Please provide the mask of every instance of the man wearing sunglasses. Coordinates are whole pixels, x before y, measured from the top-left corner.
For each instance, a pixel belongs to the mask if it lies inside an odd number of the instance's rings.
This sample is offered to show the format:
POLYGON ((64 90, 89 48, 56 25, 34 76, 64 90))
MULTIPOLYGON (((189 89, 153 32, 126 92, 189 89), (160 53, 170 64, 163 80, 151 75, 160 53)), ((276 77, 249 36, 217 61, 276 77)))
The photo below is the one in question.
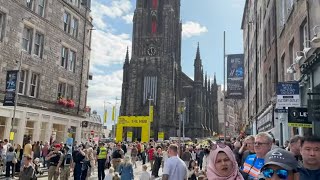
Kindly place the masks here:
POLYGON ((301 149, 300 151, 302 156, 303 162, 303 168, 299 168, 300 178, 300 180, 319 180, 320 178, 320 138, 316 136, 309 136, 311 137, 306 137, 301 140, 301 149))
POLYGON ((261 172, 261 176, 264 177, 259 179, 259 180, 263 179, 268 180, 299 180, 299 173, 297 173, 297 165, 298 163, 293 154, 290 152, 280 148, 277 148, 273 150, 269 152, 268 152, 265 158, 265 165, 262 167, 261 172))
POLYGON ((242 167, 241 168, 241 173, 242 173, 245 180, 251 180, 257 178, 258 178, 259 174, 260 174, 260 170, 264 164, 264 159, 266 154, 271 150, 273 139, 268 133, 262 132, 258 134, 257 134, 255 138, 254 146, 254 150, 256 154, 249 155, 246 159, 242 167))

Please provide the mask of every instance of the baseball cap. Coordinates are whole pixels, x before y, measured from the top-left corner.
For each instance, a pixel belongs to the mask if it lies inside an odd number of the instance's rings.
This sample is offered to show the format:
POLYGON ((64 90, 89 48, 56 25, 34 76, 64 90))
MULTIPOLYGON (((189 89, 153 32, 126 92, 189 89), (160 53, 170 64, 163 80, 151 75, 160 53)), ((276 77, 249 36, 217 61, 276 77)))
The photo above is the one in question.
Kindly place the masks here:
POLYGON ((298 164, 298 163, 293 154, 290 152, 286 150, 279 148, 275 148, 267 153, 265 157, 265 163, 262 169, 266 167, 268 165, 276 165, 281 167, 285 169, 290 171, 293 170, 297 170, 298 164))
POLYGON ((61 145, 59 144, 57 144, 53 147, 57 148, 61 148, 61 145))

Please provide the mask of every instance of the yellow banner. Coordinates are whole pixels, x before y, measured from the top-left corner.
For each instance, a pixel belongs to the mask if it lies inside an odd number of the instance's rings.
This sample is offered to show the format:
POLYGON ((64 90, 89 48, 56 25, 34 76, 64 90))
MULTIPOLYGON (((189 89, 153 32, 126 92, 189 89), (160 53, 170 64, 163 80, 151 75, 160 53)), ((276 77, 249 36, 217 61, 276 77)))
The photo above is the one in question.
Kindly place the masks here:
POLYGON ((112 121, 116 120, 115 119, 115 106, 113 106, 112 113, 112 121))
POLYGON ((151 106, 150 105, 149 110, 150 122, 153 122, 154 112, 154 108, 155 107, 151 106))
POLYGON ((133 138, 132 137, 133 133, 130 131, 127 132, 127 137, 133 138))
POLYGON ((288 126, 295 127, 311 128, 312 128, 312 124, 308 124, 298 123, 288 123, 288 126))
POLYGON ((158 141, 163 141, 164 139, 164 132, 158 132, 158 141))
POLYGON ((107 123, 107 110, 105 110, 104 115, 104 123, 107 123))
POLYGON ((12 141, 14 140, 14 137, 15 133, 14 132, 10 132, 10 135, 9 140, 12 141))
POLYGON ((120 116, 118 119, 118 124, 122 124, 129 127, 139 127, 146 124, 149 124, 149 120, 150 120, 149 116, 120 116))

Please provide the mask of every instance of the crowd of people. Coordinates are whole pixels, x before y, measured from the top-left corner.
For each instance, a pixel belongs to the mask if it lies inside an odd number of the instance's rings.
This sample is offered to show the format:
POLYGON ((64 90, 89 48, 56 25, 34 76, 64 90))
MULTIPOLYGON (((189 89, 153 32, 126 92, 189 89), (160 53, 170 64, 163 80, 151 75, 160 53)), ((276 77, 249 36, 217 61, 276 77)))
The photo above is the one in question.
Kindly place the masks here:
POLYGON ((271 134, 262 132, 254 136, 251 135, 244 138, 235 139, 231 142, 227 143, 220 141, 209 142, 207 145, 193 144, 188 145, 175 142, 165 143, 157 143, 153 141, 146 143, 135 142, 127 143, 107 143, 99 142, 98 144, 91 142, 69 145, 61 143, 51 143, 53 144, 38 142, 32 144, 28 142, 22 147, 18 145, 14 146, 9 143, 8 140, 0 141, 1 163, 1 172, 5 172, 5 177, 13 177, 16 175, 22 180, 26 180, 35 179, 43 173, 42 168, 48 168, 48 180, 66 180, 70 179, 81 180, 88 180, 96 170, 99 180, 131 180, 135 179, 146 180, 161 178, 164 180, 200 180, 204 179, 213 180, 267 180, 271 179, 306 180, 320 180, 320 138, 315 136, 302 137, 297 135, 293 137, 286 143, 285 147, 279 147, 271 134), (142 173, 138 177, 134 177, 134 171, 141 164, 142 173), (161 173, 163 177, 159 177, 161 173))

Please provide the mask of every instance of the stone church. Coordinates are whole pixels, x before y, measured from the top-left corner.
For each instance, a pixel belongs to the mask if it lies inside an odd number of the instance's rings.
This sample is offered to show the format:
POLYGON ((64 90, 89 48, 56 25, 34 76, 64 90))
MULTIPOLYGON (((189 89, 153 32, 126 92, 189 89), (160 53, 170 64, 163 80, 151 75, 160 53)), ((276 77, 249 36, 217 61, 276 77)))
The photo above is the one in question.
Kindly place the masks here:
MULTIPOLYGON (((177 137, 179 120, 179 114, 185 123, 185 137, 198 138, 210 136, 214 132, 218 132, 217 88, 216 77, 212 83, 206 75, 204 76, 199 44, 198 45, 194 62, 194 81, 182 71, 181 64, 181 42, 182 26, 180 18, 180 0, 137 0, 133 19, 132 52, 131 59, 129 59, 129 52, 127 52, 123 69, 122 100, 121 100, 120 115, 148 115, 148 110, 151 103, 154 107, 154 120, 151 126, 151 138, 157 139, 158 132, 164 132, 165 139, 172 137, 177 137), (185 106, 184 110, 181 115, 178 110, 178 106, 185 106)), ((141 129, 137 128, 133 128, 133 139, 141 137, 141 129)))

